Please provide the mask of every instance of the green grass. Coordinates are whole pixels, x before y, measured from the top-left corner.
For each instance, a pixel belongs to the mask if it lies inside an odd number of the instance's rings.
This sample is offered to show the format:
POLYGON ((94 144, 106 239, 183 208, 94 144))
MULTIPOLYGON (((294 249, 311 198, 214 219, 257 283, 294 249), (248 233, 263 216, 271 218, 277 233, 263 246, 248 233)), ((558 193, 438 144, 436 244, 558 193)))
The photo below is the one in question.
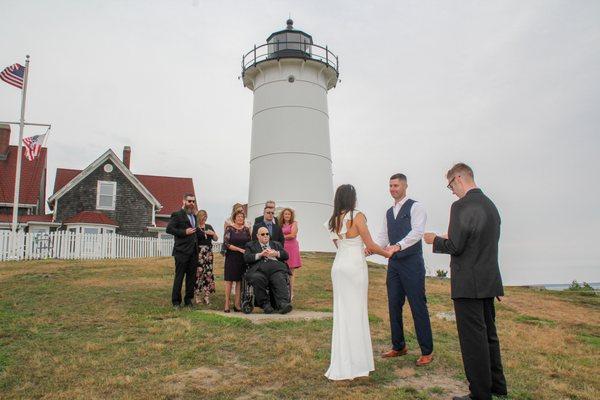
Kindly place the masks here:
MULTIPOLYGON (((369 264, 370 295, 369 314, 376 369, 369 378, 345 382, 329 382, 323 375, 329 363, 332 320, 298 321, 277 321, 256 325, 233 314, 231 318, 201 311, 173 310, 169 303, 173 267, 171 258, 142 260, 59 261, 55 260, 0 264, 0 399, 40 398, 49 399, 233 399, 237 398, 284 399, 447 399, 452 394, 443 382, 451 382, 466 390, 455 323, 435 318, 436 313, 452 311, 448 280, 431 279, 426 282, 434 336, 435 356, 433 364, 420 370, 413 366, 418 356, 418 347, 407 303, 405 310, 406 336, 410 354, 399 359, 383 360, 377 354, 390 346, 384 267, 369 264)), ((508 287, 506 299, 497 306, 498 327, 511 399, 597 399, 600 331, 600 310, 595 298, 576 294, 560 295, 508 287)), ((299 310, 332 311, 330 268, 333 257, 327 254, 307 253, 303 255, 303 267, 298 273, 295 305, 299 310)), ((220 310, 223 306, 222 257, 216 256, 217 292, 209 309, 220 310)))
POLYGON ((578 333, 578 338, 585 343, 589 344, 597 350, 600 350, 600 335, 596 334, 592 334, 580 333, 579 335, 578 333))
POLYGON ((542 326, 556 326, 556 322, 548 319, 545 319, 532 316, 524 315, 520 315, 515 318, 515 321, 526 324, 542 326))

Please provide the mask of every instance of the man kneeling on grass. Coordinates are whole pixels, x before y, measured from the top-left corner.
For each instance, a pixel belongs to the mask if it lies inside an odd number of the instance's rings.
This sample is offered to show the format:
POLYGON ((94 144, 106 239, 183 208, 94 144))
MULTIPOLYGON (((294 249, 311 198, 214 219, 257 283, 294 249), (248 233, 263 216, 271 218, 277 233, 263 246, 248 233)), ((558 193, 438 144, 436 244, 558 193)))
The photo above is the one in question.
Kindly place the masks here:
POLYGON ((257 232, 257 240, 252 241, 247 244, 244 256, 244 260, 249 266, 246 276, 247 282, 253 286, 257 305, 263 308, 266 315, 275 311, 267 293, 267 287, 272 291, 277 311, 282 314, 289 313, 292 309, 287 281, 287 276, 289 273, 289 268, 283 261, 288 260, 288 254, 279 242, 270 240, 269 230, 265 227, 260 227, 257 232))

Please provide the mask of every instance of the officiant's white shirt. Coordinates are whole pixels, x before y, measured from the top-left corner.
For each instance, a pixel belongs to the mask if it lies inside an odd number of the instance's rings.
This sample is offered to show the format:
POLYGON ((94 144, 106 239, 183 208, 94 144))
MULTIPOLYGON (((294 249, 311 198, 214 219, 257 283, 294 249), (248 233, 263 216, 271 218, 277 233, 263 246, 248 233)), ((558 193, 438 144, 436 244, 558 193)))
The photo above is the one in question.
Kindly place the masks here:
MULTIPOLYGON (((401 251, 413 245, 423 238, 427 217, 426 211, 420 202, 416 201, 411 208, 410 214, 411 218, 411 230, 403 239, 396 243, 401 246, 401 251)), ((377 236, 376 241, 382 248, 389 244, 387 221, 387 209, 386 211, 386 215, 384 215, 382 227, 377 236)), ((396 218, 401 208, 409 198, 406 196, 392 206, 394 218, 396 218)))

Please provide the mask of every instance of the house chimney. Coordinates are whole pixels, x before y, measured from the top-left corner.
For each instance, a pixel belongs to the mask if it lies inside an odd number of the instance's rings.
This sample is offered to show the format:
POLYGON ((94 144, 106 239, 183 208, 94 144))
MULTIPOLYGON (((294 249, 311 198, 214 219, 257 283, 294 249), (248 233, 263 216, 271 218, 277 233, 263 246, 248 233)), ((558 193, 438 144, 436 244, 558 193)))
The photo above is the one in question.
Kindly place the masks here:
POLYGON ((4 124, 0 124, 0 160, 6 160, 8 153, 9 149, 10 137, 11 130, 10 125, 4 124))
POLYGON ((123 162, 128 169, 130 169, 131 147, 130 149, 130 146, 125 146, 123 150, 123 162))

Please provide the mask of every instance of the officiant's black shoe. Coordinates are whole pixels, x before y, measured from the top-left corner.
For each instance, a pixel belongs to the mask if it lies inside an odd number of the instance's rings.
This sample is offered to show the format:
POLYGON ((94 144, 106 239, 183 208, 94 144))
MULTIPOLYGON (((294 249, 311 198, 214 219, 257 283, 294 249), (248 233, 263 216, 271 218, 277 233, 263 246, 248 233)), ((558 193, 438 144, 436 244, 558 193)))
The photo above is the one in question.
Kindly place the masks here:
POLYGON ((292 306, 290 303, 288 303, 284 305, 278 310, 279 315, 280 314, 286 314, 292 311, 292 306))
POLYGON ((173 304, 173 310, 177 311, 181 309, 181 305, 177 304, 173 304))
POLYGON ((272 306, 268 304, 263 307, 263 310, 265 314, 270 314, 274 313, 274 310, 272 306))
POLYGON ((190 304, 185 304, 185 306, 184 307, 189 310, 193 310, 197 308, 196 307, 193 303, 188 303, 190 304))
POLYGON ((457 396, 453 397, 453 400, 470 400, 474 399, 469 393, 468 395, 462 396, 457 396))

